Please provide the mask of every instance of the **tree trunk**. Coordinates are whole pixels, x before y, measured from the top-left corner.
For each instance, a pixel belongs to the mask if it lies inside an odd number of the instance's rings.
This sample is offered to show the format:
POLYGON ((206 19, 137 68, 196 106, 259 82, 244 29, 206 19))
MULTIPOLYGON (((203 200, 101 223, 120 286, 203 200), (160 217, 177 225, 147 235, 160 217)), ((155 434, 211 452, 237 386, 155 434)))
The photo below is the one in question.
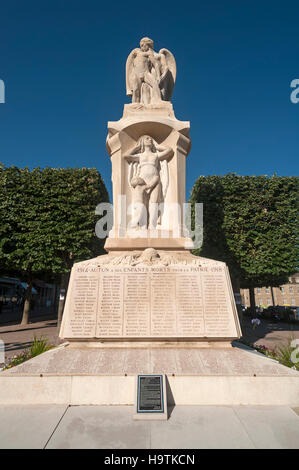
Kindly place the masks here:
POLYGON ((239 278, 231 278, 233 291, 236 305, 237 310, 240 322, 244 321, 243 320, 243 315, 241 303, 242 303, 241 299, 240 288, 240 282, 239 278))
POLYGON ((54 295, 53 304, 53 313, 56 317, 56 315, 58 312, 58 287, 56 283, 56 279, 55 281, 54 295))
POLYGON ((21 325, 27 325, 29 322, 30 311, 30 307, 32 295, 32 283, 33 281, 31 273, 29 276, 26 292, 22 318, 21 325))
POLYGON ((256 313, 256 307, 255 298, 254 287, 250 287, 249 289, 250 299, 250 307, 251 313, 255 315, 256 313))
POLYGON ((273 287, 270 287, 272 299, 272 305, 275 306, 275 301, 273 287))
POLYGON ((69 277, 69 273, 64 273, 61 275, 60 294, 58 308, 58 312, 57 325, 58 331, 60 330, 62 319, 65 302, 66 295, 69 277))

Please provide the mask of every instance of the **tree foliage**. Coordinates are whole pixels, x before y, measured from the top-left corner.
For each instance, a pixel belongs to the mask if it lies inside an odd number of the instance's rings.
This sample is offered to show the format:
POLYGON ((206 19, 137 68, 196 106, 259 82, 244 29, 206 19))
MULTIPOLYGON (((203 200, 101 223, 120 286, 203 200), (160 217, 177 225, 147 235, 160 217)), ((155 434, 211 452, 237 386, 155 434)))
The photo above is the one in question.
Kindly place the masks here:
POLYGON ((272 286, 279 285, 285 281, 287 276, 297 271, 298 255, 298 197, 299 181, 297 177, 240 176, 235 174, 229 174, 222 176, 199 176, 193 188, 190 202, 203 202, 204 237, 203 246, 194 253, 202 256, 225 261, 229 266, 232 276, 238 277, 242 287, 263 286, 272 286))
POLYGON ((69 270, 73 262, 85 259, 100 253, 103 248, 103 242, 97 239, 94 232, 96 220, 95 209, 97 204, 109 200, 107 191, 100 175, 96 169, 76 169, 36 168, 31 171, 27 168, 21 169, 14 167, 0 168, 0 259, 2 267, 11 268, 18 271, 37 273, 42 272, 63 273, 69 270))

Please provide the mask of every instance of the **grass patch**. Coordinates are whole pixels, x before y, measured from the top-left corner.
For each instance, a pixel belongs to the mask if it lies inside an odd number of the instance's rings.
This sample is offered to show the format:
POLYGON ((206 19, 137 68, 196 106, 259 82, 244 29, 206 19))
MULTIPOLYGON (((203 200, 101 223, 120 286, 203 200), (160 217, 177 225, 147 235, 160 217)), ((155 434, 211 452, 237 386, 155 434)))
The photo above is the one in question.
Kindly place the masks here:
POLYGON ((19 365, 24 362, 45 352, 53 348, 54 348, 54 346, 49 344, 47 338, 42 337, 38 338, 34 335, 34 340, 32 344, 29 349, 26 350, 18 355, 14 356, 3 369, 3 370, 7 370, 14 367, 19 365))

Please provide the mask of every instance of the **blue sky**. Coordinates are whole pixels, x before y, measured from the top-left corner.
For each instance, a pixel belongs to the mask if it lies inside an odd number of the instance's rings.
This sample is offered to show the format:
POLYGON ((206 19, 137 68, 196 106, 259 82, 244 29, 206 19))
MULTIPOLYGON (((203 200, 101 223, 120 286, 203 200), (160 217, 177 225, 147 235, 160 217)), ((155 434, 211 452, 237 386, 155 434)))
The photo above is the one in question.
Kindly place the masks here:
POLYGON ((0 4, 0 79, 4 80, 6 88, 6 104, 0 104, 0 161, 6 165, 27 166, 96 167, 101 173, 111 194, 111 166, 105 147, 108 121, 118 120, 122 114, 124 103, 130 102, 125 93, 125 61, 130 51, 138 45, 141 37, 148 36, 155 40, 155 50, 165 47, 174 53, 177 64, 177 79, 172 102, 178 119, 191 121, 192 148, 187 161, 187 198, 197 176, 233 172, 243 175, 263 174, 298 175, 299 123, 299 104, 293 104, 290 99, 290 82, 299 76, 299 44, 298 3, 294 1, 259 0, 171 1, 116 1, 106 2, 91 0, 11 0, 0 4))

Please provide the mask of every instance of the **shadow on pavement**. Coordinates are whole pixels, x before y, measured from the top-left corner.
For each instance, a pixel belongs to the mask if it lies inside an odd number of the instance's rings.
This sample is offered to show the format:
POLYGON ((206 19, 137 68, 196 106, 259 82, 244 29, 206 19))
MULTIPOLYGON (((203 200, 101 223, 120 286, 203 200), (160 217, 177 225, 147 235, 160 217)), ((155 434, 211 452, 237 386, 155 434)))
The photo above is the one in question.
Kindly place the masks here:
POLYGON ((267 343, 271 342, 274 348, 278 343, 287 342, 291 337, 295 337, 299 338, 299 323, 283 322, 277 322, 270 320, 264 319, 260 319, 261 323, 254 330, 251 322, 251 318, 247 317, 244 317, 241 323, 242 335, 242 339, 250 343, 254 343, 260 340, 265 339, 267 343))

